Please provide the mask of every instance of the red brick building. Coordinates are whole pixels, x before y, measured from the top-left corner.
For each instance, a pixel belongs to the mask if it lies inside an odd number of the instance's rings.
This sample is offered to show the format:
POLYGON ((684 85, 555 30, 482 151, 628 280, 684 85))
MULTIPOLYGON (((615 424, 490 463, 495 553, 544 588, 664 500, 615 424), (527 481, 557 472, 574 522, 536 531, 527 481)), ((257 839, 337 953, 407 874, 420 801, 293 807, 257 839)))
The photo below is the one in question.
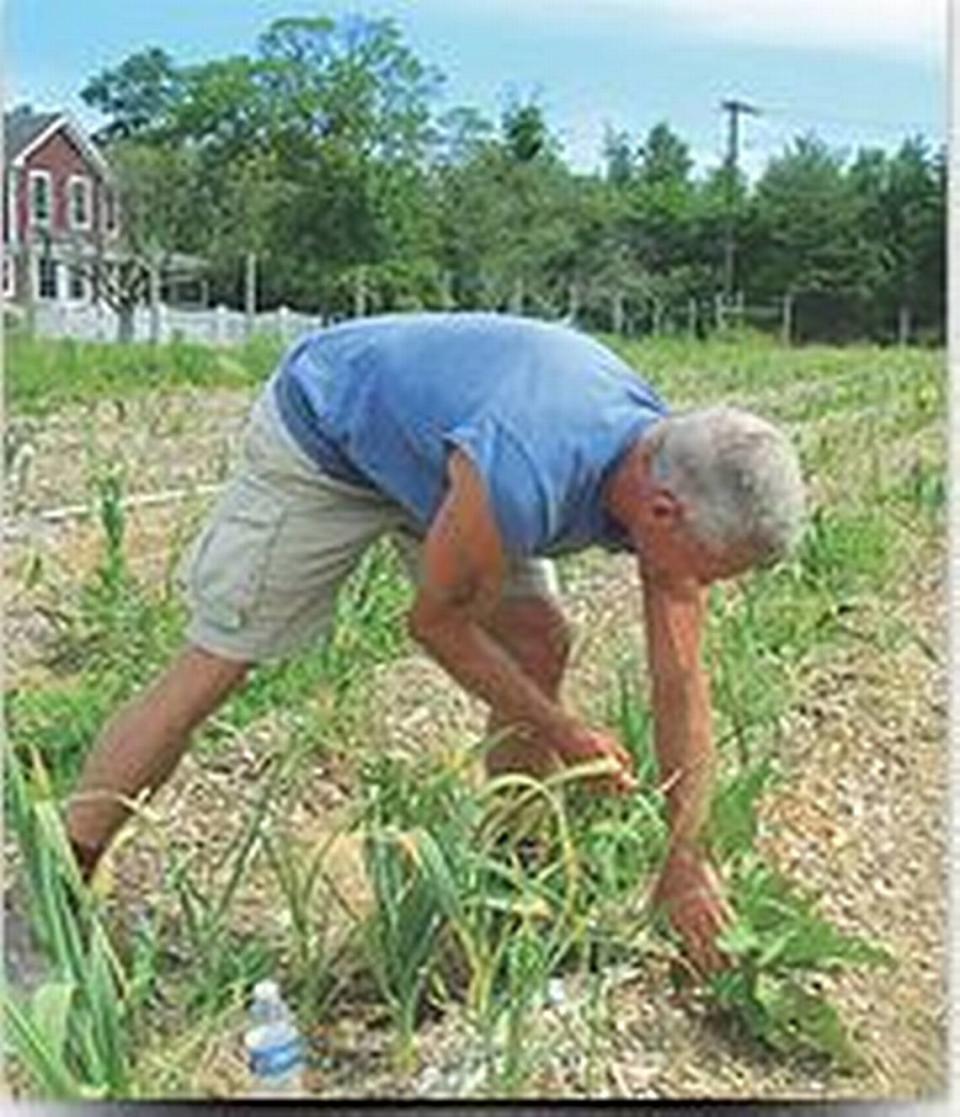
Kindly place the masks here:
POLYGON ((93 295, 89 272, 75 265, 78 258, 96 255, 108 260, 115 250, 118 237, 118 217, 115 191, 110 169, 93 142, 65 113, 36 113, 22 106, 4 115, 3 232, 3 293, 13 303, 88 303, 93 295))

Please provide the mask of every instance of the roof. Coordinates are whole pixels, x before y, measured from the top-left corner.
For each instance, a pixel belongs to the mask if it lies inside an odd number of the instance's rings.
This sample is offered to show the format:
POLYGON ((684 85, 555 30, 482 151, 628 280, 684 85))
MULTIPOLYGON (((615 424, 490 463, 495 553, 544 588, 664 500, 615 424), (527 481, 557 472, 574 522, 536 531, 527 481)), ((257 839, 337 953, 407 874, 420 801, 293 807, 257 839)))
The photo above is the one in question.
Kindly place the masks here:
POLYGON ((35 113, 27 106, 3 113, 3 141, 4 159, 9 164, 36 139, 62 117, 62 113, 53 112, 43 113, 35 113))
POLYGON ((65 128, 89 161, 95 164, 106 177, 110 177, 110 169, 102 154, 81 127, 65 112, 34 113, 28 106, 20 106, 3 114, 4 163, 8 166, 21 165, 30 151, 61 127, 65 128))

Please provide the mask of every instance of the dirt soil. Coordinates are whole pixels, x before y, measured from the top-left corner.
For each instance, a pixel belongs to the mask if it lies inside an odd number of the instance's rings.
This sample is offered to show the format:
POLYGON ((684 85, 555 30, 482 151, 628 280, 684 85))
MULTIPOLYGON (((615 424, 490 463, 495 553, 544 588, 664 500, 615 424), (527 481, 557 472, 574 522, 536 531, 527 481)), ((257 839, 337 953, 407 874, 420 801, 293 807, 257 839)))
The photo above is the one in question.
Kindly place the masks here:
MULTIPOLYGON (((867 1070, 854 1076, 833 1075, 800 1061, 775 1058, 718 1027, 695 997, 672 994, 665 959, 655 957, 643 968, 612 974, 608 1049, 600 1061, 587 1058, 573 1007, 588 995, 571 977, 544 1010, 530 1040, 539 1053, 530 1094, 664 1098, 926 1098, 942 1093, 946 1078, 945 901, 946 724, 944 555, 925 552, 890 599, 876 605, 886 616, 899 615, 913 635, 891 652, 855 638, 804 669, 783 733, 784 781, 765 800, 761 841, 766 853, 798 883, 821 892, 824 910, 845 929, 880 939, 896 954, 898 966, 824 978, 867 1061, 867 1070)), ((149 897, 161 846, 171 840, 214 861, 240 827, 261 786, 266 744, 288 731, 284 713, 256 724, 216 757, 189 756, 153 806, 156 830, 138 827, 109 863, 118 902, 135 904, 149 897)), ((466 1030, 453 1012, 420 1030, 417 1069, 402 1080, 394 1073, 387 1033, 373 1008, 346 1002, 315 1043, 320 1056, 308 1086, 322 1096, 447 1096, 468 1093, 480 1080, 476 1054, 465 1045, 466 1030)), ((365 729, 400 748, 457 751, 482 733, 483 710, 416 652, 379 670, 365 719, 365 729)), ((234 393, 185 397, 151 413, 162 449, 127 442, 118 427, 107 427, 112 452, 156 464, 142 473, 140 490, 216 480, 241 422, 247 397, 234 393)), ((578 637, 567 696, 589 713, 612 662, 626 644, 639 648, 639 606, 630 590, 631 563, 597 554, 575 567, 563 587, 578 637)), ((96 528, 82 520, 50 526, 35 519, 7 528, 8 680, 27 679, 44 647, 45 619, 23 577, 38 553, 65 586, 97 559, 96 528)), ((36 448, 19 506, 30 510, 84 499, 85 483, 62 466, 77 449, 69 417, 34 433, 36 448)), ((350 763, 331 759, 313 769, 292 823, 307 852, 343 823, 350 800, 350 763)), ((205 500, 143 511, 137 514, 133 546, 143 572, 162 577, 164 541, 196 521, 205 500)), ((224 1097, 242 1085, 237 1045, 224 1040, 209 1047, 196 1083, 199 1092, 224 1097)), ((344 907, 361 912, 368 900, 356 839, 342 838, 330 862, 344 907)), ((277 919, 269 893, 254 882, 240 897, 237 920, 261 926, 277 919)))

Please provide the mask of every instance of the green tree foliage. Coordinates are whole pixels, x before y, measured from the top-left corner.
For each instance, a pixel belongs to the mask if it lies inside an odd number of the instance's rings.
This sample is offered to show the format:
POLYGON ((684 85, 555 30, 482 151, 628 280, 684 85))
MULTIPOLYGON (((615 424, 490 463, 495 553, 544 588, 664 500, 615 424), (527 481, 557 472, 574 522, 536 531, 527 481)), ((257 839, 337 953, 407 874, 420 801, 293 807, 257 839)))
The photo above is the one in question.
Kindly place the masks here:
POLYGON ((825 290, 854 288, 864 274, 864 260, 858 222, 860 201, 844 173, 841 159, 813 136, 798 139, 790 149, 770 162, 757 186, 754 211, 755 245, 751 260, 757 273, 757 282, 775 290, 825 290))
POLYGON ((88 82, 79 95, 86 103, 111 118, 109 123, 96 134, 102 142, 155 133, 158 124, 183 95, 182 75, 166 52, 158 48, 149 48, 130 56, 116 68, 105 70, 88 82))
POLYGON ((511 308, 555 318, 575 310, 578 319, 595 327, 643 330, 688 324, 690 301, 699 306, 701 328, 723 282, 724 241, 731 224, 736 236, 736 283, 748 305, 777 308, 787 292, 795 297, 802 336, 895 336, 905 308, 916 331, 943 335, 946 157, 909 138, 896 153, 868 149, 849 155, 832 151, 815 136, 802 136, 770 161, 755 185, 721 165, 695 177, 689 148, 664 120, 639 137, 607 127, 598 173, 574 173, 537 99, 512 99, 496 124, 470 106, 441 107, 442 75, 416 55, 392 19, 300 17, 275 20, 249 53, 180 66, 159 48, 145 49, 91 79, 81 95, 108 119, 100 134, 112 156, 144 184, 128 188, 138 228, 209 259, 215 298, 238 303, 244 254, 259 254, 261 300, 335 314, 431 306, 511 308), (154 186, 166 173, 171 189, 159 196, 154 186))

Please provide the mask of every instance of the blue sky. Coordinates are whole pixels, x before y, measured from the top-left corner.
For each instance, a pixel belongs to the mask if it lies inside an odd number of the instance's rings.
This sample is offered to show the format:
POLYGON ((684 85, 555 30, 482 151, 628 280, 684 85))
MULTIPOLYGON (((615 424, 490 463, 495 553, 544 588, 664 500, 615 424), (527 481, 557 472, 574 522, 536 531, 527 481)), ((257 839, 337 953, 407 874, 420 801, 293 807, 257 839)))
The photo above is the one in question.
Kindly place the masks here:
POLYGON ((731 95, 747 99, 765 111, 744 123, 743 166, 753 175, 796 134, 813 129, 834 146, 850 150, 862 144, 895 146, 905 133, 921 132, 938 144, 946 135, 946 0, 826 0, 826 5, 785 0, 392 0, 323 3, 288 0, 7 0, 4 11, 5 102, 27 99, 38 108, 66 107, 87 125, 98 122, 77 96, 87 77, 144 47, 157 44, 184 63, 251 50, 257 35, 274 18, 287 15, 355 12, 396 17, 417 54, 446 73, 442 105, 472 104, 496 118, 510 93, 537 95, 572 164, 584 170, 598 165, 605 123, 640 137, 659 119, 667 119, 691 146, 699 170, 717 163, 722 155, 725 123, 718 102, 731 95))

